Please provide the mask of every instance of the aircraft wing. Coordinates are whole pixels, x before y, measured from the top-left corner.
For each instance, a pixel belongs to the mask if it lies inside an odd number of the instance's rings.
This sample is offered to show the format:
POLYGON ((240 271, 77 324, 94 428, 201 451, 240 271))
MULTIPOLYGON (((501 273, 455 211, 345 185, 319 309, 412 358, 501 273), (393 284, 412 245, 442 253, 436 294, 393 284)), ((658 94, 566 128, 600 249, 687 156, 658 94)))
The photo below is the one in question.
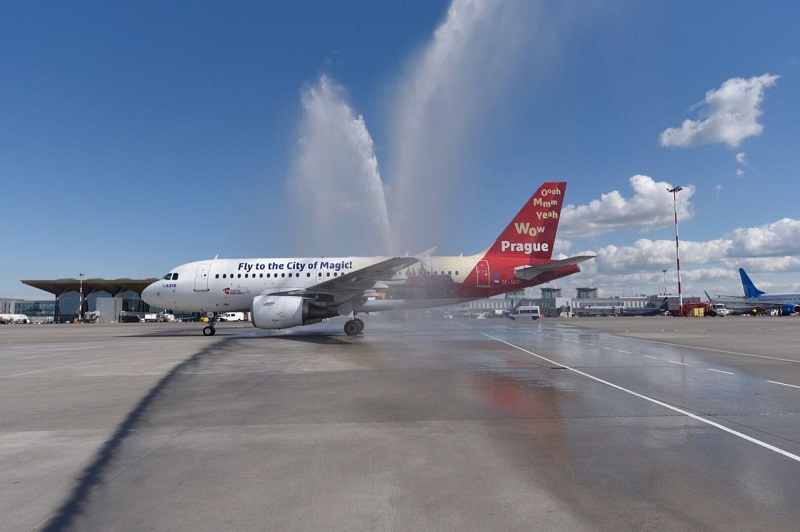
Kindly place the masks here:
POLYGON ((515 268, 515 277, 521 279, 529 280, 533 279, 542 273, 555 270, 563 267, 577 264, 590 259, 595 258, 595 255, 582 255, 559 260, 550 261, 542 264, 521 266, 515 268))
POLYGON ((307 288, 271 294, 272 295, 298 295, 306 297, 320 296, 321 299, 332 299, 337 302, 344 301, 363 295, 374 288, 380 283, 396 280, 402 280, 398 277, 397 273, 423 260, 418 256, 408 256, 406 257, 395 257, 389 258, 372 265, 329 279, 307 288))

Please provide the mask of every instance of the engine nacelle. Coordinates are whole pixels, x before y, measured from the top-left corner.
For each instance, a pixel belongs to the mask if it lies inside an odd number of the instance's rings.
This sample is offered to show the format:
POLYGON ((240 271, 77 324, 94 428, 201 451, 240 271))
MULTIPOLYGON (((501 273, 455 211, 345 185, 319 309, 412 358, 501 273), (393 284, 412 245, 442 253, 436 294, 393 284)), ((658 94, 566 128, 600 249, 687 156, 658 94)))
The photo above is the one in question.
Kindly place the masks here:
POLYGON ((788 305, 784 305, 781 309, 781 315, 791 315, 800 312, 800 305, 794 305, 790 304, 788 305))
POLYGON ((299 296, 256 296, 253 300, 251 306, 251 320, 255 327, 266 329, 282 329, 319 322, 324 318, 338 316, 337 312, 326 307, 315 307, 310 301, 299 296))

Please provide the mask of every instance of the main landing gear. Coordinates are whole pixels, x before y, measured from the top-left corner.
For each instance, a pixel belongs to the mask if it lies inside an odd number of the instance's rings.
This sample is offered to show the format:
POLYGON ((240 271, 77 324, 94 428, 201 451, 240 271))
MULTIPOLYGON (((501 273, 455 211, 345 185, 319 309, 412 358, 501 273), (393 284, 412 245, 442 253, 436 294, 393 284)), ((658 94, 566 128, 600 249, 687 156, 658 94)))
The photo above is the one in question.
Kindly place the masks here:
POLYGON ((354 318, 347 321, 344 326, 344 330, 345 334, 349 336, 353 336, 362 333, 364 328, 364 322, 360 319, 354 318))

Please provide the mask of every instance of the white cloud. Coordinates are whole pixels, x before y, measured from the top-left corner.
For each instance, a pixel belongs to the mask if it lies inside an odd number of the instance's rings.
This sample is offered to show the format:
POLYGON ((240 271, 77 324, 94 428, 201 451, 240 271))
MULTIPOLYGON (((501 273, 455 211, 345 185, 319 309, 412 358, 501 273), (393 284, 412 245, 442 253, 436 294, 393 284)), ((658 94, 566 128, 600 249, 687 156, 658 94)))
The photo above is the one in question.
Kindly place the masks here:
MULTIPOLYGON (((657 182, 647 175, 635 175, 628 180, 635 192, 632 198, 625 198, 618 190, 602 194, 601 199, 592 201, 587 205, 578 206, 568 205, 563 209, 559 232, 563 237, 592 237, 614 231, 638 228, 645 232, 652 228, 658 228, 674 223, 673 196, 666 191, 673 186, 665 182, 657 182)), ((693 186, 686 186, 677 196, 678 220, 688 220, 694 216, 689 201, 695 191, 693 186)))
POLYGON ((697 121, 686 119, 679 128, 667 128, 660 136, 661 146, 690 147, 705 144, 723 143, 734 149, 746 138, 760 135, 764 126, 758 122, 758 118, 764 112, 760 109, 765 89, 774 85, 780 76, 768 74, 747 79, 739 78, 732 78, 723 83, 719 89, 707 91, 704 102, 699 105, 705 118, 697 121))
POLYGON ((733 231, 729 236, 731 244, 729 255, 733 257, 778 257, 786 255, 800 255, 800 220, 784 218, 768 225, 750 228, 740 228, 733 231))
MULTIPOLYGON (((762 289, 774 291, 794 290, 800 266, 800 220, 785 218, 763 226, 738 229, 720 238, 707 241, 680 240, 681 271, 685 294, 697 295, 706 290, 713 294, 737 295, 740 289, 738 268, 743 266, 748 272, 786 274, 788 283, 772 282, 765 278, 762 289)), ((590 252, 596 254, 597 258, 581 265, 582 273, 573 280, 560 282, 564 286, 571 287, 585 285, 601 287, 604 294, 615 295, 653 294, 664 291, 663 270, 668 270, 668 291, 676 294, 676 256, 675 241, 671 239, 653 240, 643 238, 627 246, 608 245, 590 252)))
POLYGON ((736 161, 740 166, 736 171, 737 177, 742 177, 745 173, 745 169, 747 166, 746 159, 746 155, 743 151, 736 154, 736 161))

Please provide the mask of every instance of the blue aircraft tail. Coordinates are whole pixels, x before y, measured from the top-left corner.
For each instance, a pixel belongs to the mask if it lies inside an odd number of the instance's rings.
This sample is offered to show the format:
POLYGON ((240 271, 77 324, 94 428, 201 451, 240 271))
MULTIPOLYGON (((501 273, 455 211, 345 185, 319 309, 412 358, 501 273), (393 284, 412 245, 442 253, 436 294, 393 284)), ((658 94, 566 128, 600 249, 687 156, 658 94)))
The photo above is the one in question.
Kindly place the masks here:
POLYGON ((756 298, 766 293, 757 289, 743 268, 740 268, 739 271, 741 279, 745 297, 748 298, 756 298))

